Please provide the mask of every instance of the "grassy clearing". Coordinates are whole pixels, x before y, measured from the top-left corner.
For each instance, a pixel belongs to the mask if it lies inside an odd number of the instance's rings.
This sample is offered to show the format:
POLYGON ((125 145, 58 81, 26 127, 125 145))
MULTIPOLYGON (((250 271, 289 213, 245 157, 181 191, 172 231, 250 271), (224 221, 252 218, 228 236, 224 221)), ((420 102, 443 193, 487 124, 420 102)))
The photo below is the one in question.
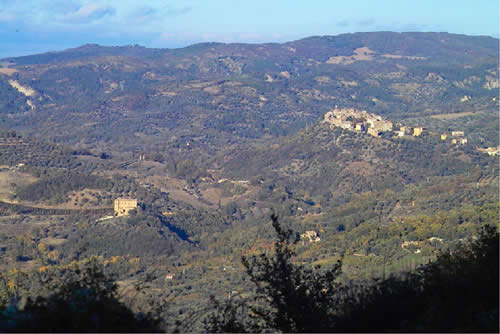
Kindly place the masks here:
POLYGON ((469 112, 453 113, 440 114, 429 116, 432 118, 442 120, 447 120, 454 119, 462 117, 469 116, 476 114, 475 112, 467 111, 469 112))
POLYGON ((16 188, 25 186, 32 183, 36 181, 37 179, 31 175, 14 170, 7 170, 3 171, 0 171, 0 200, 7 202, 11 201, 12 197, 15 193, 16 188))

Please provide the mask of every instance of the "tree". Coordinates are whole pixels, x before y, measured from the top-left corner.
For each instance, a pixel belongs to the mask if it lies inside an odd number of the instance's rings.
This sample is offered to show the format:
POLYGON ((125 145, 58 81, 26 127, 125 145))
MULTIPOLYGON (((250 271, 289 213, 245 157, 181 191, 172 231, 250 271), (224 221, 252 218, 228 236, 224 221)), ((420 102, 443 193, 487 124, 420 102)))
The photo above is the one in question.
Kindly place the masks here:
POLYGON ((437 331, 451 330, 456 331, 490 331, 499 332, 499 234, 494 227, 487 225, 482 230, 477 239, 469 243, 461 244, 456 250, 443 252, 436 260, 422 269, 425 295, 428 307, 421 320, 428 328, 437 331))
POLYGON ((104 152, 103 152, 99 155, 100 159, 108 159, 112 157, 108 154, 109 153, 104 152))
POLYGON ((277 216, 273 214, 271 218, 277 237, 274 243, 274 253, 270 255, 264 254, 242 258, 242 262, 250 279, 256 285, 256 293, 252 300, 243 301, 230 300, 225 303, 215 305, 218 312, 209 319, 207 329, 211 332, 243 331, 270 330, 276 330, 286 332, 329 332, 334 326, 334 316, 338 298, 343 286, 336 281, 341 272, 341 261, 329 269, 323 271, 320 267, 308 268, 293 261, 295 254, 292 248, 300 239, 299 234, 293 235, 292 230, 283 228, 278 221, 277 216))
POLYGON ((92 260, 83 266, 57 273, 62 277, 48 275, 43 281, 43 287, 53 292, 46 296, 40 291, 30 291, 31 293, 22 307, 15 304, 8 305, 0 315, 0 331, 21 331, 62 332, 160 332, 160 320, 154 317, 152 313, 142 314, 133 312, 119 300, 118 287, 112 278, 105 275, 96 261, 92 260))
POLYGON ((337 320, 336 329, 342 332, 383 332, 387 331, 404 332, 498 332, 499 326, 498 318, 499 312, 499 235, 495 228, 486 225, 477 240, 464 244, 453 250, 448 250, 440 254, 435 261, 403 276, 392 276, 385 280, 350 288, 351 301, 343 305, 344 314, 337 320))

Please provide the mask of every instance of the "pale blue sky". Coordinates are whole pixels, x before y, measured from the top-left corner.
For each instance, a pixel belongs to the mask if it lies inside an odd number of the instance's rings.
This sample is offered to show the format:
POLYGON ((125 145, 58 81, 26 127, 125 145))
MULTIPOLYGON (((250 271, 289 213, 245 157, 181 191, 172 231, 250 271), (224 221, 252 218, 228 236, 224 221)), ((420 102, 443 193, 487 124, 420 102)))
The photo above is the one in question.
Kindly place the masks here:
POLYGON ((139 44, 148 47, 172 48, 184 46, 198 42, 214 41, 221 42, 282 42, 315 35, 333 35, 350 32, 369 31, 441 31, 472 35, 499 36, 499 0, 493 0, 330 0, 253 0, 249 1, 229 0, 173 0, 167 1, 141 0, 0 0, 0 58, 59 50, 88 43, 107 45, 139 44))

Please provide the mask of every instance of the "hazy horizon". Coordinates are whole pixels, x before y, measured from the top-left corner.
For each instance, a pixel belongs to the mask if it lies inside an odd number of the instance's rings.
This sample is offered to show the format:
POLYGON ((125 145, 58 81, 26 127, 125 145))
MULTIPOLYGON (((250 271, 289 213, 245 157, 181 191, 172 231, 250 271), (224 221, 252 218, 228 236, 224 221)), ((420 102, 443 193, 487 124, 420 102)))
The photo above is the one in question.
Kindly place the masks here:
POLYGON ((444 32, 477 36, 499 37, 499 4, 495 1, 484 0, 473 3, 466 1, 442 1, 438 2, 427 0, 418 2, 385 0, 375 2, 364 0, 359 0, 348 3, 318 0, 306 3, 278 1, 269 2, 258 0, 251 3, 237 3, 225 0, 206 2, 195 0, 173 0, 168 3, 152 0, 143 1, 140 5, 133 1, 46 0, 15 2, 0 0, 0 30, 3 36, 0 53, 0 58, 13 57, 62 50, 86 44, 97 44, 105 46, 130 45, 138 44, 150 48, 179 48, 202 42, 241 43, 267 43, 292 41, 312 36, 336 35, 346 33, 386 31, 403 32, 444 32))
POLYGON ((358 32, 343 33, 332 35, 315 35, 307 36, 296 39, 277 42, 273 41, 267 42, 266 41, 260 42, 228 42, 210 41, 194 42, 190 44, 171 47, 155 47, 143 45, 135 43, 123 44, 113 44, 85 43, 65 48, 50 50, 39 52, 18 55, 2 57, 0 59, 4 59, 20 57, 40 54, 61 52, 82 47, 86 45, 96 45, 102 47, 119 47, 136 46, 153 49, 165 49, 170 50, 186 48, 199 44, 211 43, 226 44, 275 44, 284 44, 297 41, 304 39, 316 37, 333 37, 342 35, 364 33, 378 33, 382 32, 403 33, 445 33, 453 35, 460 35, 474 37, 487 37, 497 39, 500 37, 485 35, 476 35, 458 34, 441 31, 431 31, 427 32, 415 31, 406 31, 402 32, 392 31, 376 31, 364 32, 360 31, 358 32))

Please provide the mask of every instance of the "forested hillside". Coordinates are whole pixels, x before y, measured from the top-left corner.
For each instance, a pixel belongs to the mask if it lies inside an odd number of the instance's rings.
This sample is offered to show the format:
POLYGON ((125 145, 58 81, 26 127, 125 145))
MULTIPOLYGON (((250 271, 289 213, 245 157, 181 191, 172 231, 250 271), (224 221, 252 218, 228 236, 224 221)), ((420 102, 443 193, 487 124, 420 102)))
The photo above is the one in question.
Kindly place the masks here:
MULTIPOLYGON (((11 294, 23 279, 52 273, 61 280, 64 270, 87 265, 89 260, 107 275, 114 275, 117 285, 103 291, 117 312, 131 315, 119 305, 138 286, 147 293, 136 303, 147 308, 149 301, 167 301, 174 318, 191 323, 197 330, 208 329, 200 316, 213 304, 212 295, 219 301, 234 296, 251 299, 259 294, 248 275, 250 264, 240 260, 273 254, 274 231, 270 217, 301 235, 293 245, 293 263, 306 269, 334 270, 333 283, 350 285, 407 273, 419 282, 429 263, 479 237, 485 224, 498 227, 499 188, 499 39, 437 33, 401 33, 381 32, 312 37, 282 44, 239 44, 203 43, 180 49, 149 49, 138 46, 108 47, 89 45, 63 51, 1 60, 0 71, 0 269, 11 294), (337 107, 365 111, 392 129, 370 133, 360 119, 349 115, 339 127, 325 121, 324 115, 337 107), (138 204, 125 216, 114 215, 113 202, 119 198, 135 199, 138 204), (342 271, 334 269, 341 260, 342 271), (118 291, 123 294, 115 305, 118 291)), ((372 310, 378 303, 377 287, 366 291, 364 310, 372 310)), ((227 325, 215 315, 211 320, 216 331, 227 325)), ((435 320, 426 312, 413 325, 435 320)), ((146 316, 142 319, 156 331, 158 323, 146 316)), ((347 313, 353 319, 367 317, 366 313, 347 313)), ((408 281, 399 276, 397 283, 406 290, 408 281)))
MULTIPOLYGON (((388 33, 364 33, 309 38, 283 44, 248 45, 207 43, 174 50, 148 49, 137 46, 117 47, 104 47, 89 45, 61 52, 7 59, 8 71, 0 71, 0 81, 2 94, 0 112, 4 126, 26 131, 32 135, 80 146, 125 152, 145 149, 176 154, 182 151, 191 156, 207 158, 224 146, 252 141, 265 136, 287 135, 314 121, 336 105, 366 109, 394 120, 409 121, 414 117, 463 113, 473 116, 475 124, 499 123, 494 113, 498 106, 498 81, 498 40, 487 37, 472 37, 442 33, 388 33), (465 102, 461 101, 465 96, 471 98, 465 102)), ((490 146, 499 144, 497 135, 484 133, 481 140, 490 146)))

